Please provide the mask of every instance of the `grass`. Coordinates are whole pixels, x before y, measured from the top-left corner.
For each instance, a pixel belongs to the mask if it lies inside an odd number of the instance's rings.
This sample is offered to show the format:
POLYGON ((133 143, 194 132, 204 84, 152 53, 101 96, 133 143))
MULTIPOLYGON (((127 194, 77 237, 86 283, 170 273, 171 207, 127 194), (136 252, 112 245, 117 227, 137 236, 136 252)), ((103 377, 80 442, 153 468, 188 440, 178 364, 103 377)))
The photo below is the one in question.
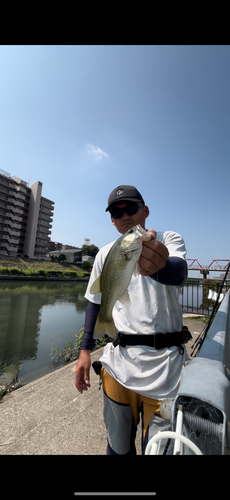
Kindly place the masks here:
POLYGON ((195 316, 187 317, 187 315, 185 319, 188 320, 196 321, 200 321, 204 322, 204 318, 205 319, 205 323, 209 323, 208 322, 210 318, 209 316, 195 316))
MULTIPOLYGON (((77 334, 76 334, 75 338, 71 338, 66 340, 64 346, 61 351, 54 343, 51 343, 51 348, 50 359, 53 365, 57 367, 61 365, 78 359, 80 352, 84 331, 84 327, 83 325, 77 334)), ((96 340, 94 350, 98 349, 104 345, 104 337, 100 337, 102 338, 96 340)))
POLYGON ((89 277, 89 271, 85 270, 74 264, 63 262, 55 262, 43 260, 39 260, 31 259, 23 257, 13 257, 0 255, 0 276, 19 276, 32 277, 41 276, 49 278, 56 277, 70 278, 85 277, 89 277))
POLYGON ((23 385, 20 380, 18 381, 17 382, 15 378, 15 381, 8 384, 0 385, 0 402, 1 400, 5 394, 13 391, 23 386, 23 385))

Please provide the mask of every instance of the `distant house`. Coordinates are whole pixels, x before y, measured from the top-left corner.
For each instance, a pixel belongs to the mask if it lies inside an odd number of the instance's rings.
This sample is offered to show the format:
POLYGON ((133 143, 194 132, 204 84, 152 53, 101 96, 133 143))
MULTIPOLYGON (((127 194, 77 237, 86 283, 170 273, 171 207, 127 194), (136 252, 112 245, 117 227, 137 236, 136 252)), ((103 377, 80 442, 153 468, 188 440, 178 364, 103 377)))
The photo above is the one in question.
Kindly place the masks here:
POLYGON ((71 263, 78 262, 76 261, 81 261, 82 253, 82 249, 75 247, 76 248, 66 249, 61 249, 53 251, 50 251, 49 253, 50 257, 51 255, 59 257, 61 254, 65 255, 66 258, 66 262, 71 263))
POLYGON ((94 257, 88 255, 84 255, 83 257, 82 255, 82 262, 88 261, 89 262, 92 264, 94 263, 94 257))

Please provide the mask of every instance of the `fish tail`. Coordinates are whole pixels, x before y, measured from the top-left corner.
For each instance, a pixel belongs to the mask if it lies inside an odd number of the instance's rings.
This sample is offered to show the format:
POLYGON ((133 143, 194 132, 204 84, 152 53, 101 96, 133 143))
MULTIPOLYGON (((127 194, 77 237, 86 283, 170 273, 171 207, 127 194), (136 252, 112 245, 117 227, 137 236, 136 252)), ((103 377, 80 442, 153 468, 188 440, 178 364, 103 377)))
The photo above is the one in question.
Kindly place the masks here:
POLYGON ((112 318, 105 321, 100 318, 100 315, 98 315, 94 330, 94 334, 93 337, 95 338, 99 338, 105 334, 111 337, 115 338, 117 334, 116 331, 115 325, 112 318))

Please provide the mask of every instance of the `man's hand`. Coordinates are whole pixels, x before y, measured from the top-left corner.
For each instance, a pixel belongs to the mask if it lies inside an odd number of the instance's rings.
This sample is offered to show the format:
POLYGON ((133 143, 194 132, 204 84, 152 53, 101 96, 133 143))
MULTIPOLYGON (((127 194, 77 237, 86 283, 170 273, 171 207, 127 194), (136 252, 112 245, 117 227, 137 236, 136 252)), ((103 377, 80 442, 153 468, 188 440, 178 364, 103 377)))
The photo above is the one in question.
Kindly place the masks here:
POLYGON ((82 395, 83 391, 87 391, 90 386, 90 377, 89 375, 91 364, 90 350, 81 350, 77 365, 75 369, 75 385, 78 390, 82 395))
POLYGON ((167 247, 162 243, 156 240, 157 233, 153 230, 147 231, 151 234, 152 238, 150 241, 144 241, 143 243, 142 252, 139 261, 140 270, 140 274, 144 276, 148 276, 155 273, 161 269, 165 267, 169 254, 167 247))

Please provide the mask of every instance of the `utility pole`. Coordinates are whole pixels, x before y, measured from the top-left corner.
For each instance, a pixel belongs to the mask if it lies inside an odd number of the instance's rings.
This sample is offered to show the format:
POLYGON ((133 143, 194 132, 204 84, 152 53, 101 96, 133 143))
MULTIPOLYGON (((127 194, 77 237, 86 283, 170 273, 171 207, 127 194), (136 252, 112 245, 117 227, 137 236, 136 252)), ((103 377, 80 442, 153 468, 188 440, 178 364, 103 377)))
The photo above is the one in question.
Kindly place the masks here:
POLYGON ((202 269, 201 271, 200 269, 200 272, 203 276, 203 281, 202 279, 203 287, 203 308, 205 304, 205 286, 204 288, 205 280, 206 278, 209 273, 210 272, 206 269, 202 269))

